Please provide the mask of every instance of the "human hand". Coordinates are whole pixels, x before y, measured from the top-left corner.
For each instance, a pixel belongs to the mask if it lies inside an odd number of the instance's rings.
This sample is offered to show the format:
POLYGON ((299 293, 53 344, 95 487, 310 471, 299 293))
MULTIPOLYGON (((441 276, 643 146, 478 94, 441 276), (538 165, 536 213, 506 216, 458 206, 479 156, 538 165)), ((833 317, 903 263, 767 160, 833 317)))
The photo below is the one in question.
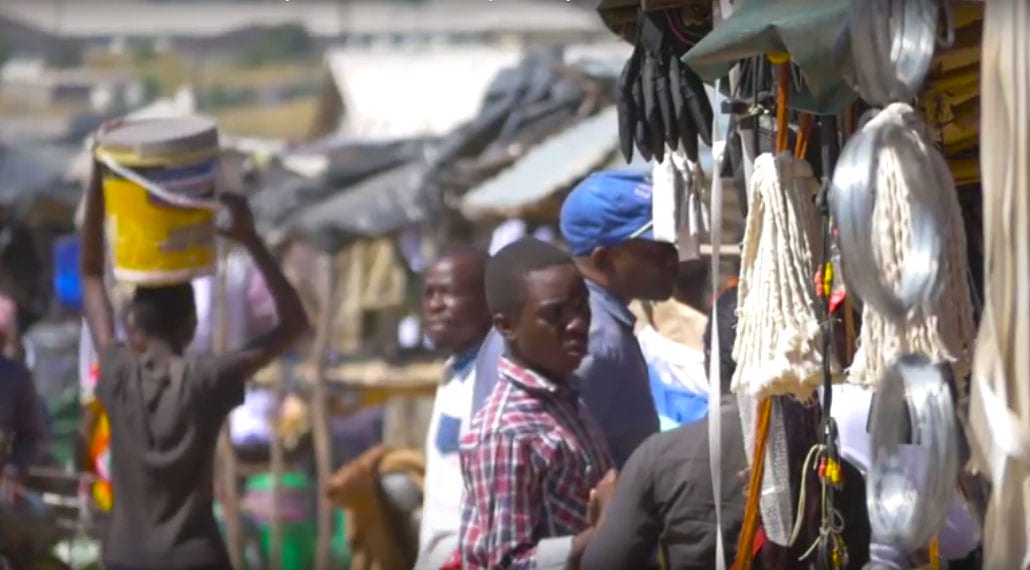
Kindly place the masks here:
POLYGON ((591 491, 588 503, 588 522, 592 527, 599 525, 615 491, 618 479, 618 474, 616 470, 610 469, 596 486, 591 491))
POLYGON ((243 195, 226 193, 220 196, 220 207, 216 214, 216 227, 219 233, 226 237, 239 242, 246 242, 256 238, 256 233, 253 216, 247 200, 243 195))

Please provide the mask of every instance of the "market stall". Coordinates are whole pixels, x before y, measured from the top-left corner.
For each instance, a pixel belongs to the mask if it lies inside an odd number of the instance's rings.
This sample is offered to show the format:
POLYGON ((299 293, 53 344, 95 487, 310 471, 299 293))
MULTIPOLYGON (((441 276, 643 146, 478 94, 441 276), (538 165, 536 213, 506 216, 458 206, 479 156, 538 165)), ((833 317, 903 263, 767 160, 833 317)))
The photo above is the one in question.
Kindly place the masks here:
MULTIPOLYGON (((598 10, 609 29, 636 47, 620 78, 617 106, 622 150, 656 160, 656 190, 677 208, 700 199, 710 204, 709 218, 700 223, 712 244, 722 244, 724 176, 697 177, 696 137, 711 147, 715 173, 733 173, 745 190, 747 203, 738 288, 740 299, 734 390, 738 397, 751 469, 745 523, 735 551, 735 568, 749 568, 755 556, 777 567, 793 567, 800 558, 821 568, 858 568, 888 550, 909 562, 928 561, 936 567, 949 547, 937 533, 959 503, 983 533, 984 568, 1025 567, 1027 543, 1025 503, 1027 446, 1026 383, 1019 360, 1005 355, 1025 327, 1026 314, 1013 310, 1021 297, 1012 292, 1026 276, 1016 253, 999 246, 1025 234, 1025 178, 1006 164, 1026 164, 1025 145, 1017 129, 1026 123, 1025 61, 1003 55, 1025 51, 1029 8, 1022 4, 940 0, 759 0, 741 3, 694 0, 604 0, 598 10), (866 484, 841 478, 841 462, 851 462, 834 419, 853 403, 832 399, 842 383, 873 397, 863 437, 872 452, 860 469, 866 484), (708 118, 689 103, 702 97, 701 80, 718 89, 720 103, 708 118), (668 170, 682 182, 660 190, 657 177, 669 157, 686 165, 668 170), (858 492, 866 497, 861 513, 845 504, 858 492), (987 442, 1006 431, 1000 452, 987 442), (855 532, 868 534, 864 546, 850 539, 855 532)), ((709 424, 713 457, 719 454, 719 422, 714 414, 709 424)), ((713 460, 712 481, 718 481, 719 463, 713 460)), ((720 248, 714 248, 713 269, 718 267, 720 248)), ((709 373, 718 379, 718 362, 709 373)))

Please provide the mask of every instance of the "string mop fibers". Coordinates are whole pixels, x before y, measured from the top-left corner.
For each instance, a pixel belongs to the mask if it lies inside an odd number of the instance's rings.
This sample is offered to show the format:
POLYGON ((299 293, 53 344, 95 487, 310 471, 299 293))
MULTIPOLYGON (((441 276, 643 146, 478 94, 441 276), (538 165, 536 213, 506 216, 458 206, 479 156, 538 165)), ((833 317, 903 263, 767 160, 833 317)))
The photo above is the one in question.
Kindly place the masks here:
POLYGON ((818 215, 813 202, 819 187, 809 164, 787 152, 776 156, 766 153, 755 160, 748 214, 743 243, 738 294, 741 300, 734 357, 738 364, 732 383, 734 392, 760 397, 789 394, 801 399, 809 399, 822 382, 821 331, 813 280, 815 273, 814 252, 819 250, 818 215))
POLYGON ((922 353, 935 362, 949 362, 961 394, 965 377, 969 373, 975 328, 972 301, 967 276, 966 240, 959 201, 951 173, 942 154, 930 144, 927 129, 918 113, 905 103, 893 103, 877 114, 845 148, 835 174, 831 202, 841 234, 844 278, 863 301, 862 322, 857 351, 849 371, 848 382, 875 387, 890 365, 903 353, 922 353))

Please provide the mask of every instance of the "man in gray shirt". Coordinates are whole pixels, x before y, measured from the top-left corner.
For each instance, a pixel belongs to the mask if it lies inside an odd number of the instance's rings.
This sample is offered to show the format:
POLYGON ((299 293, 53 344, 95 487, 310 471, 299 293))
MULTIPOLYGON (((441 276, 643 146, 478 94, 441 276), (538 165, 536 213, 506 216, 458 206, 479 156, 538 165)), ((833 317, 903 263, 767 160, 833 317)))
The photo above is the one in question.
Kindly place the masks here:
POLYGON ((243 196, 222 195, 222 202, 231 220, 221 233, 246 247, 274 298, 278 324, 266 334, 252 340, 241 349, 214 357, 193 357, 183 355, 196 329, 196 308, 190 283, 157 287, 137 287, 126 315, 127 341, 123 344, 115 339, 114 319, 104 283, 104 203, 97 165, 87 195, 83 228, 82 268, 85 317, 99 357, 98 395, 111 424, 112 481, 114 497, 111 527, 103 545, 104 566, 109 570, 229 570, 230 562, 213 513, 213 467, 217 434, 227 414, 244 400, 244 381, 285 351, 307 328, 307 319, 299 297, 254 229, 252 215, 243 196))
MULTIPOLYGON (((591 321, 588 354, 576 374, 582 384, 581 393, 587 407, 601 425, 616 466, 620 467, 643 440, 658 431, 659 423, 651 393, 647 366, 634 333, 635 318, 627 306, 631 300, 662 300, 671 297, 676 276, 678 257, 674 244, 655 241, 652 229, 652 186, 648 175, 628 170, 595 173, 584 180, 567 197, 561 211, 560 226, 578 268, 585 278, 590 295, 591 321)), ((491 330, 478 359, 472 412, 480 408, 497 382, 497 361, 504 349, 500 335, 491 330)))

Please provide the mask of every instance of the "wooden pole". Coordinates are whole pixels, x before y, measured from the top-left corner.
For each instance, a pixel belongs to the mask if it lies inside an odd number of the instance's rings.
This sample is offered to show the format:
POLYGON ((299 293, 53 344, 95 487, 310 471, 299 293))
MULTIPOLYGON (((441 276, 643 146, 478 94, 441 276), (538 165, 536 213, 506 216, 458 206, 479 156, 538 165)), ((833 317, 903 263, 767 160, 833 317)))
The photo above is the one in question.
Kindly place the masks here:
MULTIPOLYGON (((222 490, 222 509, 227 538, 230 561, 234 568, 240 570, 244 569, 243 548, 243 538, 239 495, 237 487, 237 463, 230 436, 228 417, 221 430, 218 443, 219 468, 222 490)), ((228 317, 226 313, 228 248, 220 240, 216 291, 215 330, 213 351, 217 354, 224 354, 228 347, 228 317)))
POLYGON ((270 419, 272 426, 270 442, 270 461, 272 502, 270 512, 271 516, 269 570, 282 570, 282 554, 284 535, 284 522, 282 516, 282 482, 285 470, 285 453, 281 436, 278 429, 278 412, 281 408, 285 394, 283 378, 282 374, 276 374, 273 380, 274 404, 273 408, 276 412, 276 416, 270 419))
POLYGON ((319 260, 319 276, 321 283, 319 290, 320 317, 318 321, 312 355, 315 373, 313 380, 311 403, 313 439, 316 463, 318 498, 318 527, 315 570, 329 570, 331 562, 331 541, 333 525, 332 506, 325 492, 330 480, 332 465, 326 372, 326 353, 330 343, 336 309, 336 296, 337 274, 334 254, 322 253, 319 260))

